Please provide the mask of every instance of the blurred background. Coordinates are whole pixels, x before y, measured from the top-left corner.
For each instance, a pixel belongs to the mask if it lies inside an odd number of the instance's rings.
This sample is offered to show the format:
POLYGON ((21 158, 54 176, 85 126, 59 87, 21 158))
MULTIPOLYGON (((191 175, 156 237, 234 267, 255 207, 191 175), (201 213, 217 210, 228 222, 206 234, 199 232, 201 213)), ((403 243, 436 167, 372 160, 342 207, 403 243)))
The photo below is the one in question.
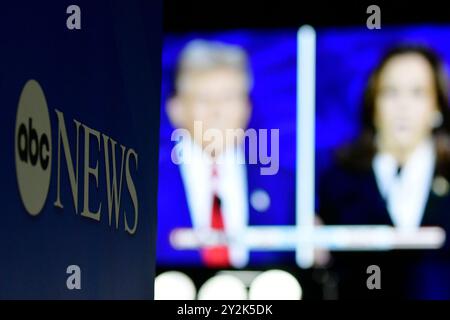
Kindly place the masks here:
MULTIPOLYGON (((314 26, 316 36, 315 127, 315 205, 317 224, 346 225, 383 225, 414 230, 422 226, 437 226, 446 231, 450 221, 446 213, 449 207, 447 159, 441 160, 438 144, 449 145, 447 140, 437 139, 447 135, 448 83, 440 77, 448 74, 450 26, 432 22, 422 23, 406 21, 397 25, 391 11, 387 16, 391 23, 380 30, 370 31, 365 27, 365 18, 349 18, 352 12, 334 19, 329 11, 321 19, 304 12, 294 19, 291 13, 282 24, 282 17, 275 18, 277 9, 266 21, 242 18, 248 8, 233 21, 215 20, 210 16, 200 19, 183 17, 174 22, 169 3, 168 26, 164 38, 162 65, 159 192, 158 197, 158 225, 156 299, 175 298, 173 287, 181 299, 334 299, 357 298, 403 298, 450 299, 450 258, 446 241, 439 249, 385 250, 316 250, 314 264, 312 268, 300 268, 296 262, 294 250, 240 250, 228 245, 216 246, 216 263, 207 262, 205 248, 186 250, 175 249, 173 231, 179 228, 197 228, 199 211, 195 204, 203 192, 207 209, 203 211, 212 229, 244 236, 246 230, 235 226, 296 226, 296 202, 303 201, 296 196, 296 172, 297 106, 298 28, 306 21, 314 26), (224 221, 214 224, 216 193, 204 186, 213 187, 202 180, 202 167, 209 173, 210 169, 200 163, 196 168, 175 165, 171 156, 175 144, 171 137, 173 129, 190 127, 186 119, 202 121, 203 117, 213 125, 259 129, 279 129, 279 172, 271 177, 257 174, 251 165, 243 165, 245 173, 234 176, 234 183, 223 184, 235 192, 219 188, 219 207, 224 221), (410 199, 394 195, 384 189, 380 171, 388 167, 386 154, 398 162, 394 176, 418 186, 404 191, 424 195, 415 207, 422 208, 401 223, 395 217, 409 210, 403 208, 410 199), (379 265, 382 271, 382 290, 367 290, 368 265, 379 265), (201 60, 216 61, 210 65, 196 70, 185 63, 195 46, 206 55, 199 54, 201 60), (238 125, 224 121, 213 122, 214 117, 227 119, 239 103, 250 110, 238 125), (368 129, 372 134, 369 143, 372 153, 344 153, 355 149, 368 129), (251 83, 237 88, 225 83, 238 83, 238 78, 218 72, 226 69, 235 71, 251 79, 251 83), (231 109, 213 114, 195 112, 196 102, 205 101, 215 108, 231 109), (190 72, 191 90, 177 88, 177 80, 190 72), (394 148, 381 148, 379 136, 388 136, 388 141, 400 141, 394 148), (221 53, 244 57, 242 64, 228 63, 221 53), (405 108, 399 115, 381 111, 392 104, 394 109, 405 108), (422 174, 413 171, 428 160, 430 168, 422 174), (430 107, 430 111, 410 112, 416 106, 430 107), (426 141, 431 141, 429 150, 417 155, 426 141), (403 152, 401 141, 413 145, 408 152, 403 152), (232 210, 225 203, 234 201, 241 204, 232 210), (352 163, 362 164, 369 158, 369 166, 362 169, 352 163), (225 102, 225 87, 229 98, 235 90, 236 97, 225 102), (407 57, 417 57, 409 69, 407 57), (341 162, 341 154, 356 161, 341 162), (408 140, 408 134, 415 137, 420 130, 421 138, 408 140), (372 107, 367 99, 369 90, 373 96, 372 107), (185 171, 199 174, 197 183, 192 182, 196 178, 185 171), (376 169, 379 161, 383 169, 376 169)), ((228 171, 219 168, 219 178, 224 175, 228 171)), ((362 5, 353 5, 353 10, 364 9, 362 5)))

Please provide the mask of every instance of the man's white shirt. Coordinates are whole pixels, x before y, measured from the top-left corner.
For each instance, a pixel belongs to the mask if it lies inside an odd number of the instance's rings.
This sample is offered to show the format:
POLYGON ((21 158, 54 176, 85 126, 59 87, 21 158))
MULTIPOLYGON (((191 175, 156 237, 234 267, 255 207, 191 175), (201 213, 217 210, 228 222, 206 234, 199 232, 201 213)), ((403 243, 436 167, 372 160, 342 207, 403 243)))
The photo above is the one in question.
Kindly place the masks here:
MULTIPOLYGON (((179 165, 189 209, 193 228, 198 231, 207 230, 211 227, 213 196, 215 190, 220 200, 225 232, 228 237, 239 239, 244 232, 248 224, 248 197, 246 168, 244 155, 242 149, 230 150, 220 155, 216 160, 216 168, 217 176, 214 183, 212 176, 213 163, 198 145, 190 139, 183 138, 177 145, 177 154, 182 154, 184 160, 179 165)), ((230 261, 233 266, 238 268, 244 266, 248 263, 249 255, 248 249, 241 245, 231 242, 229 246, 230 261)))

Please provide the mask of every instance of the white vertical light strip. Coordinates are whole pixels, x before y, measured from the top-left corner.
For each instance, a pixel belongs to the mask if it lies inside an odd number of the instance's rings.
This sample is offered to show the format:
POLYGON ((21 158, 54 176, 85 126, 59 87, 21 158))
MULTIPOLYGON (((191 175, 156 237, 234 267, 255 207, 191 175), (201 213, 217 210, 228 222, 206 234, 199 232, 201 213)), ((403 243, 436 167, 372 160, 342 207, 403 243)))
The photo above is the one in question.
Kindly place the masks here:
POLYGON ((296 163, 296 219, 297 229, 301 238, 311 240, 307 242, 299 241, 296 250, 296 261, 299 266, 303 268, 308 268, 312 266, 314 262, 314 248, 313 237, 315 201, 315 128, 315 100, 316 36, 313 26, 305 25, 298 30, 297 39, 297 92, 296 163))

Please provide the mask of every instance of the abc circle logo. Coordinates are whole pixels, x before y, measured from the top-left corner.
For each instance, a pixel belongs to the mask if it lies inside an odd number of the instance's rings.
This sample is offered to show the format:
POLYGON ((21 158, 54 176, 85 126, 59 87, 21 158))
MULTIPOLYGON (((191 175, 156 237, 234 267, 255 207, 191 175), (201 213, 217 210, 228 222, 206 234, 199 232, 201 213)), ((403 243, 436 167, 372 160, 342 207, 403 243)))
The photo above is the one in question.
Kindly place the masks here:
POLYGON ((50 185, 52 152, 51 129, 50 119, 46 99, 43 90, 37 81, 33 80, 28 80, 21 92, 17 111, 15 131, 15 157, 17 180, 21 199, 28 213, 34 216, 40 213, 45 203, 50 185))

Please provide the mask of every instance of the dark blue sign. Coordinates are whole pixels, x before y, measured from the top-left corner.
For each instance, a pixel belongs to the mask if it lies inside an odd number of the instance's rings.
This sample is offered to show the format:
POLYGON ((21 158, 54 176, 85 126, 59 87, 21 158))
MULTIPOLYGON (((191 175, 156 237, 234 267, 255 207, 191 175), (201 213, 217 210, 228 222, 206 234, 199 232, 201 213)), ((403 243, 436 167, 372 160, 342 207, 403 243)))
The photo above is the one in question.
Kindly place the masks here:
POLYGON ((161 22, 161 1, 123 1, 117 0, 75 1, 30 1, 3 2, 0 17, 0 142, 0 299, 52 298, 113 299, 125 298, 152 299, 155 261, 157 166, 158 161, 161 22))

